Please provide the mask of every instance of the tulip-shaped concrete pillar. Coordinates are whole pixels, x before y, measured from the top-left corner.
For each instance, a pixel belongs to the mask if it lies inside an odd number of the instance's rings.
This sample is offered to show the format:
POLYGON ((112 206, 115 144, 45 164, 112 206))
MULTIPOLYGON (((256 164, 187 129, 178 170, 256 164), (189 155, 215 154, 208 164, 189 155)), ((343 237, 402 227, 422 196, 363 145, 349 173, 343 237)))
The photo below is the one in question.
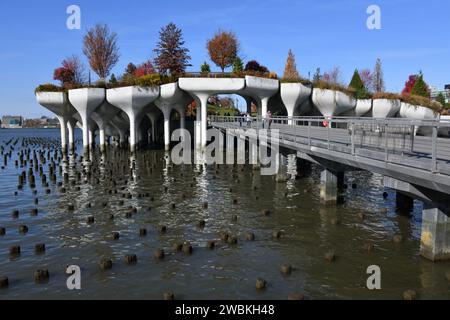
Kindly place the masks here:
POLYGON ((63 152, 67 152, 67 134, 66 136, 67 123, 72 117, 76 112, 76 111, 70 103, 67 94, 63 92, 37 92, 36 95, 37 101, 43 106, 55 114, 58 118, 60 123, 61 129, 61 144, 63 152))
MULTIPOLYGON (((171 111, 175 109, 180 113, 180 117, 184 115, 184 109, 187 104, 192 101, 192 98, 181 90, 180 89, 177 83, 173 83, 169 84, 163 85, 160 88, 160 96, 155 102, 156 106, 163 112, 164 116, 165 145, 167 151, 170 146, 170 119, 171 111), (182 108, 183 112, 179 112, 182 108)), ((181 120, 184 121, 184 118, 181 120)))
POLYGON ((90 140, 91 136, 90 132, 90 118, 93 112, 104 102, 105 98, 105 89, 97 88, 85 88, 81 89, 69 90, 69 99, 71 103, 80 115, 82 121, 83 129, 83 141, 84 151, 87 152, 89 151, 90 140))
MULTIPOLYGON (((208 97, 214 94, 240 93, 245 89, 245 80, 243 79, 232 78, 226 79, 192 78, 181 78, 179 81, 179 85, 181 89, 187 92, 196 100, 197 106, 197 123, 200 119, 201 123, 200 129, 196 129, 202 132, 200 134, 201 138, 201 147, 206 147, 207 143, 207 105, 208 97)), ((198 134, 195 135, 198 139, 198 134)))
POLYGON ((159 87, 143 87, 134 86, 130 87, 126 87, 107 90, 107 101, 114 106, 120 109, 127 114, 130 122, 130 151, 135 153, 137 145, 137 130, 139 123, 138 121, 146 114, 150 106, 159 96, 159 87))
POLYGON ((281 98, 286 108, 288 115, 288 124, 292 126, 293 122, 294 112, 296 111, 297 107, 303 104, 306 100, 310 98, 312 92, 311 88, 307 87, 300 83, 282 83, 281 85, 280 92, 281 98))

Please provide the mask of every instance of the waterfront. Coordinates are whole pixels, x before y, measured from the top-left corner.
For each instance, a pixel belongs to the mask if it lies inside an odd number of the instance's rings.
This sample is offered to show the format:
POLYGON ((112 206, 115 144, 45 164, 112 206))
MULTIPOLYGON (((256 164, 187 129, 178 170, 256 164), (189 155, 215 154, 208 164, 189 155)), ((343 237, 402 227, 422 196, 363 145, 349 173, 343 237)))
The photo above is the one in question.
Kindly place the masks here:
MULTIPOLYGON (((30 298, 35 299, 161 299, 164 293, 173 291, 177 299, 286 299, 291 292, 299 292, 311 299, 401 299, 404 290, 415 289, 422 299, 450 299, 450 284, 444 276, 450 267, 448 262, 434 264, 420 257, 421 203, 416 201, 412 218, 395 214, 395 193, 390 191, 388 199, 383 199, 382 177, 366 172, 346 174, 345 204, 335 207, 320 206, 318 181, 320 170, 314 167, 311 174, 304 178, 289 180, 286 184, 275 183, 274 178, 261 176, 250 167, 218 166, 203 170, 199 167, 167 165, 162 151, 139 152, 136 159, 135 179, 129 177, 128 152, 108 150, 104 171, 95 162, 92 168, 99 168, 86 183, 76 178, 80 163, 72 171, 65 193, 61 193, 58 186, 50 182, 51 193, 47 195, 38 176, 36 180, 38 205, 33 204, 35 198, 27 183, 16 197, 18 175, 27 168, 15 168, 20 141, 6 167, 0 171, 0 226, 6 228, 6 235, 0 238, 0 275, 9 276, 10 287, 0 291, 0 299, 30 298), (82 291, 67 291, 65 267, 74 264, 82 268, 82 291), (366 268, 371 265, 379 265, 382 270, 382 291, 369 291, 366 287, 366 268), (44 267, 50 270, 49 284, 39 285, 34 283, 33 272, 44 267), (173 244, 188 241, 193 245, 193 254, 188 256, 174 251, 173 244), (104 257, 112 258, 114 265, 110 271, 101 271, 97 263, 104 257), (220 233, 225 231, 239 238, 236 245, 225 243, 220 239, 220 233), (9 247, 20 244, 22 251, 20 257, 10 258, 9 247), (131 267, 122 260, 128 254, 136 254, 139 262, 131 267), (254 286, 257 278, 267 279, 267 290, 257 291, 254 286), (295 269, 290 276, 284 276, 279 268, 287 263, 295 269), (34 245, 45 242, 46 254, 35 255, 34 245), (323 256, 332 249, 337 257, 334 263, 327 263, 323 256), (158 249, 165 249, 165 260, 156 260, 153 253, 158 249), (23 236, 18 230, 21 225, 29 226, 29 232, 23 236), (216 240, 216 249, 206 249, 207 241, 216 240), (245 236, 247 232, 255 233, 255 241, 246 241, 245 236), (393 236, 403 235, 403 243, 394 243, 393 236), (156 229, 162 225, 167 226, 167 233, 161 234, 156 229), (20 210, 19 219, 12 219, 12 210, 20 210), (149 230, 146 238, 139 235, 141 227, 149 230), (112 232, 120 232, 120 240, 111 239, 112 232), (273 232, 282 231, 281 239, 274 239, 273 232), (38 208, 38 216, 29 215, 32 208, 38 208), (268 208, 274 212, 267 216, 260 213, 268 208), (206 220, 205 228, 198 227, 199 220, 206 220), (138 210, 129 218, 130 206, 138 210), (88 224, 87 218, 93 216, 96 223, 88 224), (368 252, 366 244, 372 244, 375 248, 368 252), (116 186, 112 188, 110 178, 114 179, 116 186), (68 210, 68 205, 74 205, 74 211, 68 210)), ((59 130, 0 130, 0 145, 11 139, 30 137, 59 138, 59 130)), ((295 167, 289 167, 290 173, 295 174, 295 167)))

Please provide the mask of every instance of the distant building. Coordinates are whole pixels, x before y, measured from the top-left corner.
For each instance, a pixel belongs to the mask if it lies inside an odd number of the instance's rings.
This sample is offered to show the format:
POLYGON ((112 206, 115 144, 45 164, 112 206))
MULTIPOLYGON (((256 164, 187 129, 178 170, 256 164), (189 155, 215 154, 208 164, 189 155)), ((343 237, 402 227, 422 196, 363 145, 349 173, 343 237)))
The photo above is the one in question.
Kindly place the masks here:
POLYGON ((445 99, 446 103, 450 103, 450 84, 446 85, 445 85, 444 89, 440 89, 434 86, 432 86, 430 87, 431 91, 431 98, 434 100, 436 100, 440 93, 442 93, 445 99))
POLYGON ((2 117, 1 126, 2 128, 11 129, 13 129, 22 128, 23 124, 23 118, 20 116, 4 116, 2 117))

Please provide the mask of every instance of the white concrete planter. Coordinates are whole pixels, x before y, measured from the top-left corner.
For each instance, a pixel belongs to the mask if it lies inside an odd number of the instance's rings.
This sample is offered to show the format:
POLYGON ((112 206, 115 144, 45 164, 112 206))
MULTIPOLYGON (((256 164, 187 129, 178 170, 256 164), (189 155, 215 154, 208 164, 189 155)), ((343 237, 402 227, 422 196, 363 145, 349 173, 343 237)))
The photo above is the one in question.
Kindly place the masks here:
POLYGON ((321 114, 326 117, 330 117, 337 116, 353 109, 356 107, 356 99, 349 96, 342 92, 333 90, 325 89, 320 89, 314 88, 312 95, 312 100, 314 104, 321 114))
POLYGON ((310 98, 312 92, 311 88, 307 87, 300 83, 281 83, 280 92, 281 98, 286 109, 289 117, 293 117, 296 114, 302 114, 308 111, 308 106, 305 106, 305 110, 297 110, 302 108, 303 104, 310 98))
MULTIPOLYGON (((400 117, 415 120, 436 120, 440 117, 437 113, 430 109, 422 106, 417 106, 409 104, 410 103, 401 102, 401 106, 399 114, 400 117)), ((432 136, 432 127, 416 127, 416 133, 421 135, 432 136)))
POLYGON ((190 92, 208 93, 212 94, 221 93, 238 93, 236 92, 245 89, 245 80, 240 78, 179 78, 179 87, 183 90, 190 92))
POLYGON ((129 115, 133 113, 135 117, 145 112, 144 108, 148 106, 158 98, 160 94, 160 87, 147 87, 131 86, 120 88, 108 89, 106 93, 106 98, 109 103, 114 106, 120 109, 129 115))
POLYGON ((373 102, 372 114, 373 118, 383 119, 388 118, 392 118, 396 116, 400 110, 401 106, 401 101, 396 99, 374 99, 373 102))
POLYGON ((74 115, 76 111, 70 103, 68 99, 67 93, 63 92, 37 92, 36 96, 38 103, 52 112, 56 115, 62 117, 70 117, 74 115))

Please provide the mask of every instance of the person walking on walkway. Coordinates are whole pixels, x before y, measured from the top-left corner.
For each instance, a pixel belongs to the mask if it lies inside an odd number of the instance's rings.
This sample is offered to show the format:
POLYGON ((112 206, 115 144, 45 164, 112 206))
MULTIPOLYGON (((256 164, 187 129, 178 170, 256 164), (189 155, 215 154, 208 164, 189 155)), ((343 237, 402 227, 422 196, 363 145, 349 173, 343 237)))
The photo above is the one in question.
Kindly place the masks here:
POLYGON ((272 129, 271 128, 272 123, 273 119, 272 120, 272 115, 271 111, 268 111, 267 113, 266 120, 268 124, 268 130, 272 129))

